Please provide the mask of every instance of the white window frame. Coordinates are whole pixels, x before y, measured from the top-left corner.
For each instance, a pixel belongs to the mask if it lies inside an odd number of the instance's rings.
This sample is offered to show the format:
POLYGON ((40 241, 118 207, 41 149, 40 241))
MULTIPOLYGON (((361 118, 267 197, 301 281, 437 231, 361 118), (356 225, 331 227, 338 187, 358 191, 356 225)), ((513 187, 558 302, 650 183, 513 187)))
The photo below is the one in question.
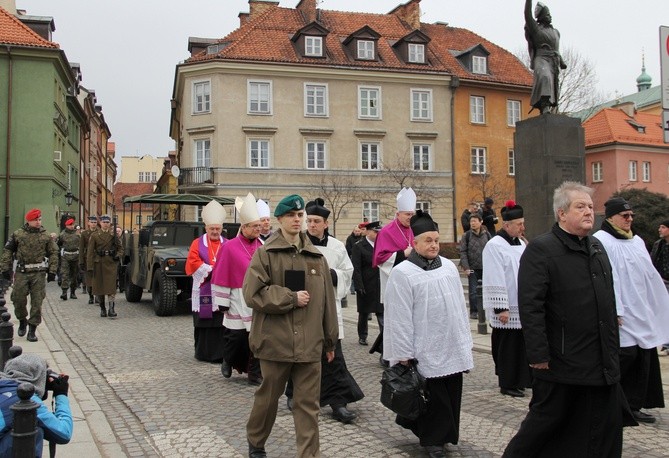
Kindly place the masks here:
POLYGON ((271 115, 273 111, 272 102, 272 81, 262 80, 248 80, 247 83, 247 113, 254 115, 271 115), (262 94, 259 88, 264 88, 267 87, 267 94, 262 94), (266 108, 262 107, 266 104, 266 108))
POLYGON ((472 95, 470 98, 470 122, 474 124, 485 124, 485 97, 472 95))
POLYGON ((508 175, 511 176, 515 176, 515 150, 510 148, 507 153, 507 167, 508 175))
POLYGON ((487 152, 487 148, 483 147, 471 147, 470 152, 470 173, 473 175, 485 175, 486 173, 487 152))
POLYGON ((472 73, 479 74, 488 74, 487 67, 487 57, 483 56, 478 56, 474 55, 472 58, 472 73))
POLYGON ((145 172, 142 171, 138 172, 138 181, 139 183, 143 183, 144 181, 144 173, 145 172))
POLYGON ((142 215, 137 214, 135 218, 135 225, 141 227, 142 223, 142 215))
POLYGON ((358 86, 358 119, 381 119, 381 88, 373 86, 358 86))
POLYGON ((380 219, 380 203, 377 201, 363 201, 362 205, 363 211, 363 220, 366 218, 368 222, 379 221, 380 219))
POLYGON ((305 56, 316 57, 323 57, 323 37, 317 36, 305 36, 304 42, 305 50, 305 56))
POLYGON ((602 182, 603 180, 603 169, 602 162, 598 161, 591 164, 592 168, 592 182, 602 182))
POLYGON ((416 211, 421 210, 426 213, 430 214, 431 212, 431 205, 430 201, 417 201, 416 204, 416 211))
POLYGON ((270 167, 271 147, 271 142, 269 138, 262 138, 254 137, 252 138, 248 138, 247 147, 248 167, 254 169, 266 169, 270 167))
POLYGON ((321 140, 305 140, 305 168, 309 170, 325 170, 327 167, 327 141, 321 140))
POLYGON ((211 138, 200 138, 193 140, 193 163, 195 167, 211 167, 211 138))
POLYGON ((370 40, 362 40, 358 39, 357 42, 357 58, 363 60, 375 60, 375 46, 374 41, 370 40))
POLYGON ((412 143, 411 155, 412 165, 414 171, 425 172, 432 170, 432 145, 428 143, 412 143))
POLYGON ((211 113, 211 80, 201 80, 199 81, 193 81, 192 86, 192 113, 196 114, 211 113))
POLYGON ((638 180, 637 169, 637 161, 629 161, 628 168, 628 173, 629 181, 636 181, 638 180))
POLYGON ((521 101, 515 100, 507 99, 507 125, 510 127, 515 127, 517 122, 521 120, 521 101))
POLYGON ((329 117, 328 88, 328 83, 304 83, 304 117, 329 117), (322 98, 322 103, 317 102, 319 98, 322 98), (322 112, 318 112, 320 108, 322 108, 322 112), (322 91, 322 93, 316 93, 322 91), (310 104, 310 99, 312 100, 310 104))
POLYGON ((650 182, 651 180, 651 162, 649 161, 643 161, 642 164, 642 181, 645 182, 650 182))
POLYGON ((425 45, 418 43, 408 43, 408 61, 411 63, 425 63, 425 45))
POLYGON ((157 172, 151 172, 151 182, 153 183, 157 181, 157 172))
POLYGON ((432 89, 417 88, 413 88, 410 90, 411 116, 411 121, 416 121, 433 122, 433 104, 432 89))
POLYGON ((362 141, 359 143, 360 159, 360 169, 368 171, 376 171, 380 170, 381 156, 381 142, 362 141))

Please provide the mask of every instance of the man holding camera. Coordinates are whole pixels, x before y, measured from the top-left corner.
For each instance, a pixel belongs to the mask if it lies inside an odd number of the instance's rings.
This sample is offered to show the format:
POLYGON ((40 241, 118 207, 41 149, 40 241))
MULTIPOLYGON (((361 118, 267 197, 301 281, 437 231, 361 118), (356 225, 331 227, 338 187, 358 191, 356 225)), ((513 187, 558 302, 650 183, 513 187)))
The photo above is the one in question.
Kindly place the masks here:
POLYGON ((119 259, 123 256, 124 250, 119 238, 111 226, 111 217, 103 214, 100 218, 100 229, 92 233, 88 242, 86 267, 88 272, 92 274, 92 294, 98 297, 101 317, 116 317, 115 304, 116 283, 119 259), (108 297, 109 312, 107 312, 105 305, 105 296, 108 297))
POLYGON ((68 396, 69 384, 67 375, 61 375, 49 370, 46 361, 37 355, 33 354, 22 354, 8 361, 5 366, 4 371, 0 373, 0 456, 12 456, 13 450, 13 441, 12 432, 14 416, 11 407, 19 401, 17 390, 20 384, 26 382, 30 383, 35 387, 35 392, 31 399, 39 405, 37 412, 37 431, 35 449, 35 457, 42 457, 43 440, 58 444, 67 444, 72 437, 73 423, 68 396), (55 409, 52 413, 43 401, 47 398, 48 391, 52 391, 55 405, 55 409))
POLYGON ((17 264, 11 298, 15 308, 15 316, 19 321, 18 336, 24 336, 29 326, 27 340, 33 342, 38 340, 35 332, 37 327, 41 322, 41 307, 46 294, 45 291, 46 283, 55 280, 58 263, 58 249, 54 241, 42 226, 41 221, 41 210, 34 208, 25 214, 26 224, 17 230, 13 232, 6 244, 0 262, 0 270, 5 280, 11 281, 13 261, 17 260, 17 264), (27 301, 28 294, 31 298, 30 314, 28 316, 27 301))

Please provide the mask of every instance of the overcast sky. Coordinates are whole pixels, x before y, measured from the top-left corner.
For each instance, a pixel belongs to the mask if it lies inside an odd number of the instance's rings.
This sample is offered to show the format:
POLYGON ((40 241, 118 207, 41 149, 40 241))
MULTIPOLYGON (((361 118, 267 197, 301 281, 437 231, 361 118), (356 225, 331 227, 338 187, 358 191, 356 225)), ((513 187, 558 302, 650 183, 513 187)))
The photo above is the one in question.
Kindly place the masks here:
MULTIPOLYGON (((117 155, 143 155, 164 156, 175 146, 169 136, 170 101, 176 64, 188 57, 188 36, 220 38, 238 27, 238 12, 248 12, 248 0, 16 0, 16 6, 32 15, 53 16, 56 25, 53 40, 59 43, 70 61, 80 63, 85 87, 95 90, 116 146, 117 155)), ((669 25, 669 0, 545 0, 552 13, 554 25, 562 35, 561 47, 572 47, 593 62, 599 79, 599 89, 612 97, 636 92, 636 78, 640 74, 642 49, 645 51, 647 72, 653 77, 653 85, 660 85, 659 25, 669 25)), ((513 53, 526 48, 523 27, 524 0, 421 0, 422 22, 433 23, 439 21, 469 29, 513 53)), ((385 14, 406 0, 321 0, 319 6, 324 9, 385 14)), ((280 6, 294 8, 300 0, 280 0, 280 6)))

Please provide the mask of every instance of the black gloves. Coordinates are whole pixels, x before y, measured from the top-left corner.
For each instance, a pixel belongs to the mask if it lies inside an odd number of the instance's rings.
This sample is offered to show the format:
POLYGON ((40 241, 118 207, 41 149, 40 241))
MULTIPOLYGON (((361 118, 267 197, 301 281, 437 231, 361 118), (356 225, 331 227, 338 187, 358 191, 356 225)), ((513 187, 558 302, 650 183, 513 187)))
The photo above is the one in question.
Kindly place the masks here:
POLYGON ((6 280, 10 281, 12 276, 12 270, 2 271, 2 277, 6 280))
POLYGON ((334 269, 330 269, 330 272, 332 279, 333 286, 336 288, 338 284, 338 280, 336 272, 334 269))
POLYGON ((66 396, 68 395, 69 385, 68 376, 61 376, 53 381, 53 395, 54 397, 61 394, 66 396))
POLYGON ((54 281, 56 277, 56 274, 54 273, 49 272, 47 275, 47 283, 50 282, 54 281))

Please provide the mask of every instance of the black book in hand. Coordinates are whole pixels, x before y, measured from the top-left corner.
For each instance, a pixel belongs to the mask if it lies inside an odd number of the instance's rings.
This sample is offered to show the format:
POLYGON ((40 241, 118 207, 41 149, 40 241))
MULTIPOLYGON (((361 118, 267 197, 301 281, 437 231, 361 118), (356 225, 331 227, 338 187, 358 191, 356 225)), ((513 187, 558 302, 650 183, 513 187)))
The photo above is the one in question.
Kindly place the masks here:
POLYGON ((300 291, 305 290, 305 275, 306 275, 304 270, 285 270, 284 275, 284 286, 288 288, 292 291, 300 291))

